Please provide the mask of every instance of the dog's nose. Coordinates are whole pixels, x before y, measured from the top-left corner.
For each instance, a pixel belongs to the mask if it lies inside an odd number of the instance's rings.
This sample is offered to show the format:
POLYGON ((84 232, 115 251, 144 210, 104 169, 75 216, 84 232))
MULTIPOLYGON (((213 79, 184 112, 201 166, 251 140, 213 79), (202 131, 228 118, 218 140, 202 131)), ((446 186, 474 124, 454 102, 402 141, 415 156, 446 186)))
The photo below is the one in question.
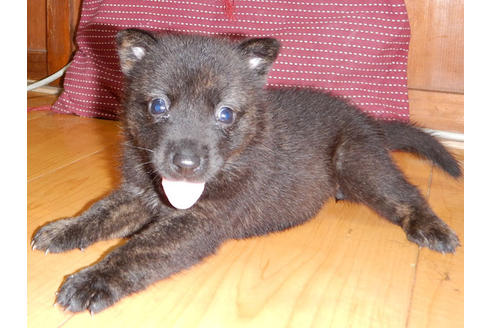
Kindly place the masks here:
POLYGON ((189 152, 179 152, 181 153, 176 153, 173 157, 172 161, 175 166, 182 175, 186 175, 190 174, 196 169, 200 166, 200 157, 193 153, 189 152))

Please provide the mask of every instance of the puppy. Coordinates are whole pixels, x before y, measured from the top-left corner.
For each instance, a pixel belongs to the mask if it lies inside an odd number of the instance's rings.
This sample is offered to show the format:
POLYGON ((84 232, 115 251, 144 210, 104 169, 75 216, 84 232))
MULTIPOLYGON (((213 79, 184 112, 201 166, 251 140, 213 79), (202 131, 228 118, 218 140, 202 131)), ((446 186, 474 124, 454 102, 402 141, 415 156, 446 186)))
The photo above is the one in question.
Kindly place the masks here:
POLYGON ((410 125, 398 122, 378 122, 346 101, 329 94, 299 89, 264 89, 268 72, 279 51, 280 43, 272 38, 257 38, 239 42, 193 35, 162 34, 158 35, 130 28, 117 33, 117 43, 122 71, 127 78, 122 117, 123 135, 122 183, 112 194, 97 202, 80 216, 51 222, 39 229, 32 239, 32 248, 53 253, 87 247, 98 240, 128 237, 128 242, 110 253, 99 262, 68 277, 60 287, 56 302, 73 313, 88 309, 92 314, 101 311, 126 296, 193 265, 215 252, 224 241, 262 235, 296 226, 315 216, 325 202, 332 197, 365 204, 388 220, 402 227, 411 242, 443 253, 454 252, 459 243, 456 234, 434 213, 416 187, 410 184, 393 162, 388 152, 392 150, 405 150, 430 159, 453 177, 461 177, 461 170, 455 159, 433 137, 410 125))

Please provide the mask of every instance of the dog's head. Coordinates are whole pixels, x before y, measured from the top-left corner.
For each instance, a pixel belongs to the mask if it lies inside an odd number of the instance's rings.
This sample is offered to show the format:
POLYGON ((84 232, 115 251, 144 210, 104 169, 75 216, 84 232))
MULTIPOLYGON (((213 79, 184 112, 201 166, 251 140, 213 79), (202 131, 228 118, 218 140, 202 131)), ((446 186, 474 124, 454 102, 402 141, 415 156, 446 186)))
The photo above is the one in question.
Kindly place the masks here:
POLYGON ((153 34, 142 30, 131 29, 121 31, 116 35, 121 68, 127 79, 124 120, 125 132, 135 147, 147 149, 151 154, 149 159, 154 171, 160 176, 164 190, 170 202, 177 208, 186 208, 192 206, 203 190, 205 183, 214 178, 226 164, 252 140, 261 124, 258 105, 269 70, 279 51, 280 45, 275 39, 267 38, 250 39, 237 43, 224 39, 192 35, 164 34, 153 34))

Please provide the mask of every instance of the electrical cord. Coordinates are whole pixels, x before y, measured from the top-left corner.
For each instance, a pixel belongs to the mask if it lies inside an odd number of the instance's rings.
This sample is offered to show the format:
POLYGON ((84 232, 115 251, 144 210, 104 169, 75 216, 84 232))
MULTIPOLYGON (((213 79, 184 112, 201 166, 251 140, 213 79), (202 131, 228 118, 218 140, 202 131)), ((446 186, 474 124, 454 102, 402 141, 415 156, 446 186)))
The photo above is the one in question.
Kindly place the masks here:
POLYGON ((422 128, 422 130, 436 137, 442 138, 443 139, 461 142, 464 142, 464 134, 460 133, 456 133, 447 131, 435 130, 434 129, 422 128))
POLYGON ((53 74, 43 79, 30 84, 27 87, 27 91, 31 91, 40 87, 44 86, 61 77, 69 66, 70 66, 71 62, 69 62, 69 63, 59 70, 53 74))

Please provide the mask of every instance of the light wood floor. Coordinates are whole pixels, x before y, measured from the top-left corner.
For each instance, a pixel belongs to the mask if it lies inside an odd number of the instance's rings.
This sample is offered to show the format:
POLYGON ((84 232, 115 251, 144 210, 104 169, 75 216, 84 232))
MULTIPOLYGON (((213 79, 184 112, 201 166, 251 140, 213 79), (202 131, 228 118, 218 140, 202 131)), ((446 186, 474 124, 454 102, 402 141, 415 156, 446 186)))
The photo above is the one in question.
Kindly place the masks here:
MULTIPOLYGON (((331 201, 324 206, 318 215, 305 225, 283 232, 259 238, 226 242, 216 254, 197 266, 151 286, 146 290, 127 298, 92 318, 88 313, 72 314, 53 306, 56 291, 65 277, 97 261, 110 250, 125 241, 119 240, 100 242, 82 251, 76 250, 60 255, 28 250, 28 327, 247 327, 448 327, 463 327, 463 246, 453 255, 446 255, 419 248, 408 241, 400 228, 387 222, 363 206, 331 201)), ((77 214, 118 185, 118 122, 83 118, 37 111, 27 113, 28 141, 27 149, 28 163, 27 182, 28 194, 27 243, 37 227, 49 221, 77 214)), ((456 230, 463 244, 463 182, 453 180, 426 162, 406 154, 395 154, 395 158, 412 183, 416 184, 427 197, 434 210, 456 230)), ((54 101, 31 93, 27 102, 32 106, 54 101)), ((462 151, 457 157, 463 159, 462 151)))

